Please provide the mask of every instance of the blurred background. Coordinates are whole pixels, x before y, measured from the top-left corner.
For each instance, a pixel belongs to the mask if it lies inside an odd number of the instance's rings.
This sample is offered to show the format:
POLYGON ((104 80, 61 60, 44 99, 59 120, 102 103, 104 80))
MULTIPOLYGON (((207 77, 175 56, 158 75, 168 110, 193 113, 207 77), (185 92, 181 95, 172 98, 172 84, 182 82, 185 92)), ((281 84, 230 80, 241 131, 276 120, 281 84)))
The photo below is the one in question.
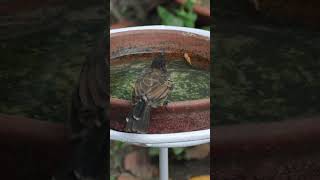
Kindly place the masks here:
POLYGON ((213 102, 215 109, 215 125, 235 124, 244 123, 277 121, 294 117, 308 116, 316 114, 320 111, 320 96, 317 92, 320 88, 318 81, 319 73, 316 69, 320 67, 319 56, 319 40, 320 15, 315 7, 320 8, 320 4, 309 0, 304 2, 296 0, 291 2, 270 0, 266 1, 260 0, 253 1, 249 0, 236 1, 232 0, 216 1, 213 13, 217 25, 214 33, 215 37, 211 40, 217 46, 212 46, 213 58, 219 60, 215 63, 214 70, 215 81, 211 81, 211 88, 218 100, 213 102))
POLYGON ((0 3, 1 24, 0 33, 0 53, 1 57, 0 74, 1 93, 0 98, 0 113, 23 116, 38 119, 43 119, 56 122, 64 122, 67 116, 68 108, 70 102, 71 94, 79 75, 81 67, 86 57, 95 45, 106 27, 105 22, 106 12, 99 1, 68 3, 60 0, 46 1, 40 2, 36 0, 30 0, 26 5, 18 0, 0 3))
POLYGON ((102 34, 106 29, 106 9, 102 0, 94 0, 90 1, 84 0, 77 1, 51 0, 30 0, 26 1, 16 0, 0 1, 0 55, 1 59, 0 68, 0 138, 1 151, 0 156, 2 176, 3 179, 51 179, 51 175, 61 166, 66 155, 67 144, 65 144, 64 127, 68 114, 71 101, 71 97, 79 77, 81 67, 89 53, 93 50, 102 34), (53 127, 58 127, 62 131, 55 132, 53 127))
POLYGON ((319 157, 319 130, 311 130, 319 126, 320 112, 320 85, 319 81, 320 73, 320 35, 319 31, 320 23, 320 1, 312 0, 215 0, 212 13, 215 25, 212 40, 212 59, 216 59, 212 68, 211 92, 213 96, 214 117, 211 122, 215 137, 211 144, 214 158, 214 166, 210 169, 217 179, 262 179, 267 180, 290 179, 319 179, 320 164, 319 157))
POLYGON ((175 1, 167 0, 157 0, 153 1, 143 0, 140 1, 136 0, 131 1, 119 0, 110 0, 110 21, 112 28, 123 27, 128 26, 151 25, 159 25, 159 24, 176 26, 193 27, 198 28, 205 29, 209 30, 210 24, 210 0, 173 0, 175 1))
MULTIPOLYGON (((152 0, 133 0, 129 1, 125 0, 110 0, 110 18, 111 28, 117 28, 133 26, 152 25, 166 25, 188 27, 210 30, 210 0, 152 0)), ((150 180, 159 178, 158 160, 159 150, 156 148, 146 148, 134 146, 119 142, 113 141, 110 144, 110 156, 111 180, 150 180)), ((210 166, 210 144, 186 148, 173 148, 169 149, 169 175, 172 180, 209 180, 210 166)))

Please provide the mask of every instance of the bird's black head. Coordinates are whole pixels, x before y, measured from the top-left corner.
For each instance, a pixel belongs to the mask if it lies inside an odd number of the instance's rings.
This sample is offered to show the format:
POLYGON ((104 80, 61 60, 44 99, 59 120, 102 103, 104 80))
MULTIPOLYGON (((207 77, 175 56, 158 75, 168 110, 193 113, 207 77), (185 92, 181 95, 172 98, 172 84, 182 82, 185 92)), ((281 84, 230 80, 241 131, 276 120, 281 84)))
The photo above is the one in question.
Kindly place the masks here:
POLYGON ((160 69, 162 71, 167 72, 165 59, 163 51, 161 54, 152 61, 151 68, 160 69))

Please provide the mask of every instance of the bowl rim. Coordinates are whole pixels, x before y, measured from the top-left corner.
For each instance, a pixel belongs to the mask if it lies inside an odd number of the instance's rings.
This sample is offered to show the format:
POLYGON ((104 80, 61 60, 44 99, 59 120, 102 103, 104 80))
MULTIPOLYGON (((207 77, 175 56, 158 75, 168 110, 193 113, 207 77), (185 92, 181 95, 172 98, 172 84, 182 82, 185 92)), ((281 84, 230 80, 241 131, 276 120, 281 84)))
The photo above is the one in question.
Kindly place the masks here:
POLYGON ((174 26, 160 25, 149 25, 147 26, 138 26, 130 27, 115 29, 111 29, 110 31, 110 35, 117 33, 125 32, 130 31, 148 30, 166 30, 179 31, 191 33, 206 37, 210 38, 210 31, 195 28, 183 27, 174 26))
POLYGON ((139 134, 133 133, 121 132, 111 129, 110 130, 110 138, 111 140, 115 140, 146 147, 157 147, 161 148, 178 147, 186 147, 198 145, 208 143, 210 143, 210 129, 200 130, 185 132, 172 133, 158 134, 139 134))
MULTIPOLYGON (((160 30, 169 31, 167 30, 174 31, 179 31, 181 32, 195 34, 200 36, 205 37, 210 39, 210 31, 200 29, 185 27, 172 26, 162 25, 149 25, 147 26, 138 26, 121 28, 115 29, 111 29, 110 32, 110 36, 113 34, 132 31, 154 30, 160 30)), ((188 100, 180 101, 170 102, 166 108, 168 109, 172 109, 173 108, 177 110, 181 110, 185 109, 184 107, 187 103, 192 105, 193 103, 199 104, 206 107, 210 106, 210 97, 206 98, 205 98, 193 100, 188 100)), ((120 99, 118 98, 114 98, 110 96, 110 102, 112 102, 125 106, 130 105, 130 104, 129 100, 120 99)))

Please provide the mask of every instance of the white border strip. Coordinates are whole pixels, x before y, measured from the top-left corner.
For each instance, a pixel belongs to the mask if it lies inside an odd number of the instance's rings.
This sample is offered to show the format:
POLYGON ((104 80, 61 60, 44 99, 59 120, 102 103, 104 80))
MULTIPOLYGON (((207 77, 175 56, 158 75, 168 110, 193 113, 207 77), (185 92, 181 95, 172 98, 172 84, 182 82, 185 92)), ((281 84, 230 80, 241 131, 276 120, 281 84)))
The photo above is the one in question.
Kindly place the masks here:
POLYGON ((210 143, 210 139, 205 139, 205 140, 189 141, 185 142, 173 143, 169 143, 153 144, 147 144, 144 146, 149 147, 156 147, 167 148, 171 147, 169 148, 178 147, 183 147, 196 146, 202 144, 210 143))
POLYGON ((175 133, 163 134, 143 134, 129 133, 116 131, 111 129, 110 132, 110 139, 124 142, 141 146, 154 147, 182 147, 193 146, 201 144, 209 143, 210 141, 210 129, 196 131, 186 132, 175 133))
POLYGON ((164 143, 175 143, 187 141, 192 141, 210 139, 210 129, 205 129, 207 130, 202 130, 186 132, 175 133, 163 134, 141 134, 131 133, 121 132, 113 130, 110 130, 110 136, 112 140, 119 140, 125 142, 137 143, 146 144, 151 143, 149 144, 164 143))
POLYGON ((180 31, 197 34, 203 36, 211 38, 210 37, 210 31, 206 31, 206 30, 192 28, 182 27, 171 26, 159 25, 154 25, 150 26, 141 26, 131 27, 115 29, 110 30, 110 34, 124 32, 130 31, 145 30, 165 30, 180 31))

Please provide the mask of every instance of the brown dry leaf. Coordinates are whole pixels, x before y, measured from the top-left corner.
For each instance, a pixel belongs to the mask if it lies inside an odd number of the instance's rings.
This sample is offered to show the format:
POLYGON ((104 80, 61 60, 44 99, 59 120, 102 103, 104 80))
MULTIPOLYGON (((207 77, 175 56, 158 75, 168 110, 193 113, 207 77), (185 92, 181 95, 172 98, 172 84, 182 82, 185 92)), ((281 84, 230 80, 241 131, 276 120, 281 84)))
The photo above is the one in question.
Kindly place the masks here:
POLYGON ((187 62, 191 65, 192 65, 191 60, 191 59, 188 54, 189 53, 184 53, 184 57, 187 62))
POLYGON ((132 176, 132 175, 124 173, 123 173, 116 179, 119 180, 142 180, 140 178, 132 176))
POLYGON ((158 168, 152 165, 148 156, 146 153, 146 151, 133 151, 125 156, 124 161, 124 169, 130 172, 136 176, 143 178, 150 178, 156 174, 158 174, 158 168))
POLYGON ((208 175, 201 175, 203 176, 198 176, 192 177, 188 180, 210 180, 210 176, 208 175))

